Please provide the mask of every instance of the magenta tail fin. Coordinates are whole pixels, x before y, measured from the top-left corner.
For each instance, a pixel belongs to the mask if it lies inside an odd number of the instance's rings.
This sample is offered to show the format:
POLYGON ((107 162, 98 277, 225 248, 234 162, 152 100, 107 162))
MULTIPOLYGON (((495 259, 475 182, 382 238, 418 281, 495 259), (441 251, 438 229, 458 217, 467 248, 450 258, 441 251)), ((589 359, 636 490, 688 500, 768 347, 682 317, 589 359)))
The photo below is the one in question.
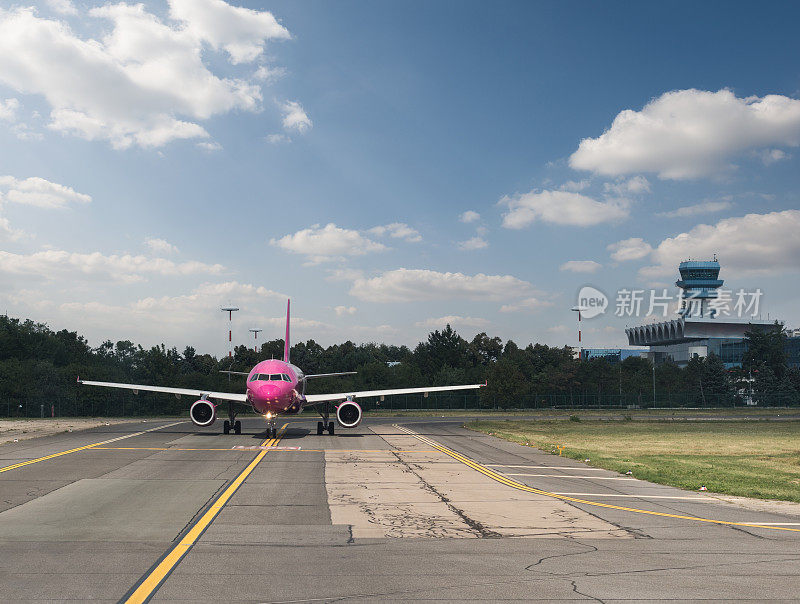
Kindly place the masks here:
POLYGON ((285 335, 284 354, 283 361, 289 364, 290 360, 290 300, 287 300, 286 326, 285 335))

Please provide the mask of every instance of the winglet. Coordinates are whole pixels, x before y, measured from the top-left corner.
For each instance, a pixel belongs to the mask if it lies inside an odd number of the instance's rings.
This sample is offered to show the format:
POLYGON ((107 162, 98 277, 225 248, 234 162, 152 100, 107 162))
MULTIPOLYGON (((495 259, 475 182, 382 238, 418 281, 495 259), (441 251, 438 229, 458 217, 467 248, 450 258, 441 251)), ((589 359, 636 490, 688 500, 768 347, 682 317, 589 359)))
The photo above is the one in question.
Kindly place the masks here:
POLYGON ((284 355, 283 361, 289 364, 290 360, 290 300, 287 300, 286 328, 285 332, 284 355))

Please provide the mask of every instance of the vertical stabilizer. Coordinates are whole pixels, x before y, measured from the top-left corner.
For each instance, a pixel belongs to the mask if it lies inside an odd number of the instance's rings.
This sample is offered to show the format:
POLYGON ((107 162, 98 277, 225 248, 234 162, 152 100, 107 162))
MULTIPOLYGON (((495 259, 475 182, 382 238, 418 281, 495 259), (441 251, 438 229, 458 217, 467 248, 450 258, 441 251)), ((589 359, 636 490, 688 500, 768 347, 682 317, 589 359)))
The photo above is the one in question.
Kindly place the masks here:
POLYGON ((285 333, 283 361, 289 364, 290 360, 290 300, 287 300, 286 327, 285 333))

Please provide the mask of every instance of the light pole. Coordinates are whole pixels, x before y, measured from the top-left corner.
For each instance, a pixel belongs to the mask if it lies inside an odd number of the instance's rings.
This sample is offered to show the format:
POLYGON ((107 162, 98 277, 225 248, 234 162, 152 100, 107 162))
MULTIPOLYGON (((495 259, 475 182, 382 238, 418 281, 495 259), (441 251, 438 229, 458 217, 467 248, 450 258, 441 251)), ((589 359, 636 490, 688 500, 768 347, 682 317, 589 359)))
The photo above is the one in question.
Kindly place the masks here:
POLYGON ((655 368, 655 355, 653 359, 652 371, 653 393, 653 400, 654 408, 656 405, 656 389, 655 368))
POLYGON ((262 329, 256 328, 252 328, 248 330, 254 334, 255 342, 254 349, 255 350, 253 351, 258 352, 257 345, 257 335, 260 331, 264 331, 262 329))
POLYGON ((578 326, 577 325, 579 361, 582 357, 581 353, 582 351, 581 340, 581 312, 587 310, 587 307, 581 306, 575 306, 571 308, 571 311, 577 312, 577 316, 578 326))
POLYGON ((230 306, 228 307, 222 307, 221 310, 229 313, 229 358, 232 359, 232 313, 240 309, 237 307, 230 306))

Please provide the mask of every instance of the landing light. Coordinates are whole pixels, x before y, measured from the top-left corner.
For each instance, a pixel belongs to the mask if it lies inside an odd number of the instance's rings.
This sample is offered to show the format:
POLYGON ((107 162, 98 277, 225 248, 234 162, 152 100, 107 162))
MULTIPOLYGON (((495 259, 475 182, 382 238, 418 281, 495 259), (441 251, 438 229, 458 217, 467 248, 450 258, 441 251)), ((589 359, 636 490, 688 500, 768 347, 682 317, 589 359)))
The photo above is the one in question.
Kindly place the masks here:
POLYGON ((267 412, 265 416, 267 420, 271 419, 272 415, 270 412, 267 412))

